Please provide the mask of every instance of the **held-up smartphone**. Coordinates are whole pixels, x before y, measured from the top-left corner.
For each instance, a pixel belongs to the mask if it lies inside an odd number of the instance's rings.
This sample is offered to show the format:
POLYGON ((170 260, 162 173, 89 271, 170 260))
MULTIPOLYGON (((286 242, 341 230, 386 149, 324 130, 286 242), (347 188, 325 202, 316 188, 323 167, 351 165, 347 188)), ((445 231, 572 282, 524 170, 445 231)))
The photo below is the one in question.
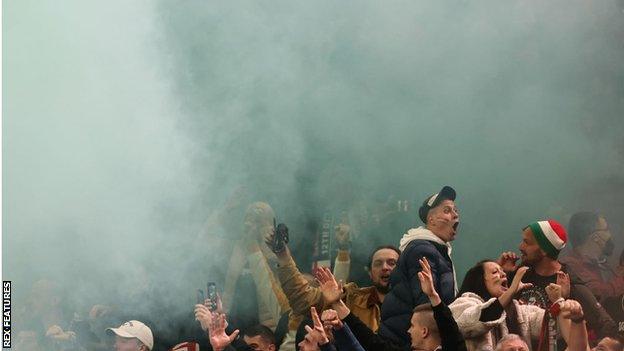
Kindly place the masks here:
POLYGON ((207 299, 209 299, 211 303, 210 311, 215 311, 217 307, 217 296, 216 283, 212 282, 208 282, 207 285, 207 299))
POLYGON ((276 225, 276 221, 274 217, 273 223, 275 230, 272 245, 272 251, 276 253, 281 253, 285 248, 285 244, 287 244, 289 240, 288 233, 288 229, 286 225, 282 223, 276 225))
POLYGON ((197 303, 200 304, 204 304, 205 299, 204 292, 202 289, 197 289, 197 303))

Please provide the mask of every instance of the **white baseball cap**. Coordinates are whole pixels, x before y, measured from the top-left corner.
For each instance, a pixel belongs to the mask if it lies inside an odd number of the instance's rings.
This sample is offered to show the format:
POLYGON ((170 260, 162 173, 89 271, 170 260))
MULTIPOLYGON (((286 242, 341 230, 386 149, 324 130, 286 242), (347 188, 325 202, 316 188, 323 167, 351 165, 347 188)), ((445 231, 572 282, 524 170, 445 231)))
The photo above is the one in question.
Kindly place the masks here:
POLYGON ((136 320, 132 320, 122 324, 122 325, 117 328, 107 328, 106 331, 111 332, 121 337, 128 338, 136 338, 149 348, 147 349, 152 350, 153 346, 153 335, 151 330, 148 326, 141 322, 136 320))

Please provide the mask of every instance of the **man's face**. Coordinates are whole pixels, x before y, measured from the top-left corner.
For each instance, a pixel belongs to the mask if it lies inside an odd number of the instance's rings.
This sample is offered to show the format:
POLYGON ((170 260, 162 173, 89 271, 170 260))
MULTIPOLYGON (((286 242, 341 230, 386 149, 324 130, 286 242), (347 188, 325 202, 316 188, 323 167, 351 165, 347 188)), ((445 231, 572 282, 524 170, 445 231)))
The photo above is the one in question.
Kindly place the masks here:
POLYGON ((532 266, 536 264, 542 260, 546 255, 540 247, 537 242, 531 230, 528 226, 522 233, 523 238, 521 243, 519 247, 521 254, 521 258, 522 264, 528 266, 532 266))
POLYGON ((374 286, 382 293, 387 293, 389 289, 389 282, 390 274, 395 267, 399 257, 398 253, 391 249, 380 249, 375 252, 372 258, 371 267, 369 274, 371 280, 374 286))
POLYGON ((613 253, 614 245, 612 239, 612 235, 609 229, 608 224, 605 218, 599 217, 594 231, 592 234, 591 239, 594 241, 601 251, 604 256, 609 256, 613 253))
POLYGON ((145 349, 141 344, 137 338, 126 338, 115 335, 114 351, 141 351, 145 349))
POLYGON ((614 351, 618 350, 619 343, 617 340, 607 337, 605 337, 600 341, 596 347, 591 350, 594 351, 614 351))
POLYGON ((423 344, 424 339, 426 335, 426 328, 419 323, 419 319, 417 313, 413 313, 411 320, 411 325, 408 331, 409 336, 410 334, 411 340, 411 350, 416 350, 420 349, 423 344))
POLYGON ((245 335, 243 339, 244 339, 244 341, 252 350, 257 351, 274 351, 275 349, 275 345, 270 343, 264 339, 261 335, 257 335, 252 337, 248 336, 245 335))
POLYGON ((427 218, 427 227, 438 237, 446 242, 453 241, 455 238, 459 221, 459 212, 455 205, 454 201, 448 199, 443 201, 437 206, 430 209, 427 218))
POLYGON ((526 343, 523 341, 519 339, 510 339, 512 340, 507 340, 502 343, 501 348, 502 351, 528 351, 528 347, 526 343))

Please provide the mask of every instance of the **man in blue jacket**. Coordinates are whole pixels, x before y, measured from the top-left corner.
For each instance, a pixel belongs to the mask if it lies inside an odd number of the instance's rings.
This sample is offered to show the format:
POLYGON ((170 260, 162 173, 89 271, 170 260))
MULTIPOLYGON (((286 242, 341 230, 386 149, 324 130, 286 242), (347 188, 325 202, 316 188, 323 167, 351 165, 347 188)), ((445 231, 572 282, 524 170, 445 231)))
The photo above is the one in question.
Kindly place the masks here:
POLYGON ((428 297, 422 290, 418 277, 421 268, 419 260, 425 257, 430 264, 435 287, 444 303, 448 305, 454 300, 457 287, 453 263, 450 256, 451 252, 450 242, 454 241, 459 223, 459 214, 455 205, 456 193, 454 189, 449 186, 444 186, 441 191, 428 197, 423 203, 419 210, 419 216, 426 226, 411 229, 404 235, 400 242, 401 256, 390 278, 391 291, 387 295, 383 303, 381 311, 381 323, 379 334, 394 341, 399 344, 410 345, 410 336, 407 331, 410 327, 410 320, 414 307, 429 302, 428 297))

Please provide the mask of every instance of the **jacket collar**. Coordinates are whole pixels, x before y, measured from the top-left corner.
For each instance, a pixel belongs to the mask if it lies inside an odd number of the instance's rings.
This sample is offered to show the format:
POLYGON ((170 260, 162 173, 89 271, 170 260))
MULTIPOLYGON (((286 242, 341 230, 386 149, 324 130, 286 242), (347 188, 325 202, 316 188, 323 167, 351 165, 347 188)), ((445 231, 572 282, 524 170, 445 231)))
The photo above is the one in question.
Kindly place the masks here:
POLYGON ((444 241, 428 229, 422 226, 410 229, 403 236, 400 241, 400 250, 403 251, 408 245, 408 244, 414 240, 424 240, 431 241, 436 243, 447 247, 447 252, 450 257, 452 248, 450 243, 444 241))
POLYGON ((376 288, 373 286, 370 291, 369 296, 366 302, 368 308, 372 307, 376 305, 381 305, 381 301, 379 299, 376 288))

